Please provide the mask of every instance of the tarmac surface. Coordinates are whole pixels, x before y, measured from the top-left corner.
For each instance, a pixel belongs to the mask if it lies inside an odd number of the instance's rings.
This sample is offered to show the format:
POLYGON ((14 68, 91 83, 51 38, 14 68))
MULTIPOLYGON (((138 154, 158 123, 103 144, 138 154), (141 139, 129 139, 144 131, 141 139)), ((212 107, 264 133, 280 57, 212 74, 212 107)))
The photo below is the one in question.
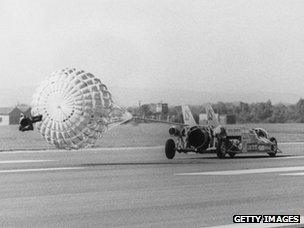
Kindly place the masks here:
MULTIPOLYGON (((194 154, 179 154, 172 160, 166 160, 163 147, 92 149, 76 151, 61 151, 57 150, 37 151, 9 151, 0 153, 0 227, 211 227, 245 227, 244 224, 239 225, 233 224, 233 214, 295 214, 304 215, 304 143, 285 143, 280 145, 283 153, 274 158, 270 158, 267 154, 239 155, 232 159, 217 159, 215 154, 198 155, 194 154)), ((257 227, 269 227, 261 224, 257 227)))

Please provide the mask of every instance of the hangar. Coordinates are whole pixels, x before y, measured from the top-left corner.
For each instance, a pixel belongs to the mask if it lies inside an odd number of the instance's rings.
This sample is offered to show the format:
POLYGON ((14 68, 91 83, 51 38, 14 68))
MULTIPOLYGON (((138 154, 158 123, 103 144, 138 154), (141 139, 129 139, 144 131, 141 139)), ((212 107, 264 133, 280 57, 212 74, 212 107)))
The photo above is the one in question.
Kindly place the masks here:
POLYGON ((19 105, 15 107, 0 107, 0 125, 9 125, 18 124, 19 122, 21 112, 22 113, 28 116, 30 116, 30 114, 31 110, 29 106, 23 105, 19 105))

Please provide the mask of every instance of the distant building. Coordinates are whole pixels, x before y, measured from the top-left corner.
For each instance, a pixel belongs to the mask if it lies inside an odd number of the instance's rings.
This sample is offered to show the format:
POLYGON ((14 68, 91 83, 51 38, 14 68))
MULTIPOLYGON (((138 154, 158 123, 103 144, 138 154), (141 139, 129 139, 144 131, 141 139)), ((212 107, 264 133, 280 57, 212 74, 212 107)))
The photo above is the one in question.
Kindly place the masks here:
POLYGON ((21 112, 22 114, 21 110, 16 107, 15 108, 11 107, 3 107, 5 108, 0 108, 0 125, 5 125, 18 124, 19 122, 21 112))
POLYGON ((221 114, 220 116, 219 114, 218 120, 219 118, 219 123, 222 125, 226 125, 227 123, 227 115, 225 114, 221 114))
POLYGON ((0 109, 0 125, 9 125, 10 121, 9 122, 9 117, 10 113, 13 109, 14 108, 3 107, 1 108, 0 109))
POLYGON ((18 124, 19 122, 21 113, 25 114, 26 116, 30 116, 30 114, 31 110, 29 106, 21 105, 22 106, 10 107, 0 107, 0 125, 9 125, 18 124))
MULTIPOLYGON (((236 116, 234 115, 230 115, 224 114, 218 115, 220 114, 215 113, 215 115, 217 119, 221 125, 231 124, 235 124, 236 122, 236 116)), ((207 123, 207 115, 206 113, 203 113, 199 114, 199 124, 202 125, 206 125, 207 123)))
MULTIPOLYGON (((199 125, 206 125, 207 123, 207 114, 205 113, 200 113, 199 116, 199 125)), ((219 114, 215 113, 215 115, 218 121, 219 121, 219 114)))
POLYGON ((18 104, 16 107, 21 110, 22 113, 29 117, 31 116, 31 107, 25 104, 18 104))
POLYGON ((160 120, 167 120, 169 111, 168 104, 166 103, 153 103, 149 104, 144 104, 140 106, 139 113, 142 117, 146 118, 150 118, 160 120))

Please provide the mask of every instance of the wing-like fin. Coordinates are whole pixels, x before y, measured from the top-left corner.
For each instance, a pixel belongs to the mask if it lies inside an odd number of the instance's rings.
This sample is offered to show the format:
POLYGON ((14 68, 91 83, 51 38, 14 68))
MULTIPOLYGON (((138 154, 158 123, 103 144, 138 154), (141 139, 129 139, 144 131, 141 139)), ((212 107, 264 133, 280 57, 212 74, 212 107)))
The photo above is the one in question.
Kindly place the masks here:
POLYGON ((184 124, 191 126, 196 126, 197 124, 194 119, 190 109, 188 106, 182 106, 182 112, 183 116, 184 124))
POLYGON ((218 120, 213 109, 210 104, 207 104, 206 107, 207 119, 208 125, 212 126, 214 128, 218 127, 220 125, 218 120))

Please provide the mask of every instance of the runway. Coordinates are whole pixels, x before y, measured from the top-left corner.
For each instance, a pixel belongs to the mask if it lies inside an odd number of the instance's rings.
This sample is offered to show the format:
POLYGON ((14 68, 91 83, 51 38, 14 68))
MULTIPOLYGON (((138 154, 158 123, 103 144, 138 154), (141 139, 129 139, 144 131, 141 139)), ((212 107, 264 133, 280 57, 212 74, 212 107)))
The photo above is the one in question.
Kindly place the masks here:
POLYGON ((0 153, 0 221, 1 227, 218 227, 241 227, 233 224, 232 218, 234 214, 295 214, 304 215, 304 145, 300 143, 280 144, 283 153, 274 159, 262 154, 255 154, 250 156, 240 155, 232 159, 217 159, 215 154, 197 155, 178 154, 174 160, 167 160, 164 156, 163 147, 157 147, 93 149, 77 151, 61 151, 57 150, 41 151, 13 151, 0 153))

